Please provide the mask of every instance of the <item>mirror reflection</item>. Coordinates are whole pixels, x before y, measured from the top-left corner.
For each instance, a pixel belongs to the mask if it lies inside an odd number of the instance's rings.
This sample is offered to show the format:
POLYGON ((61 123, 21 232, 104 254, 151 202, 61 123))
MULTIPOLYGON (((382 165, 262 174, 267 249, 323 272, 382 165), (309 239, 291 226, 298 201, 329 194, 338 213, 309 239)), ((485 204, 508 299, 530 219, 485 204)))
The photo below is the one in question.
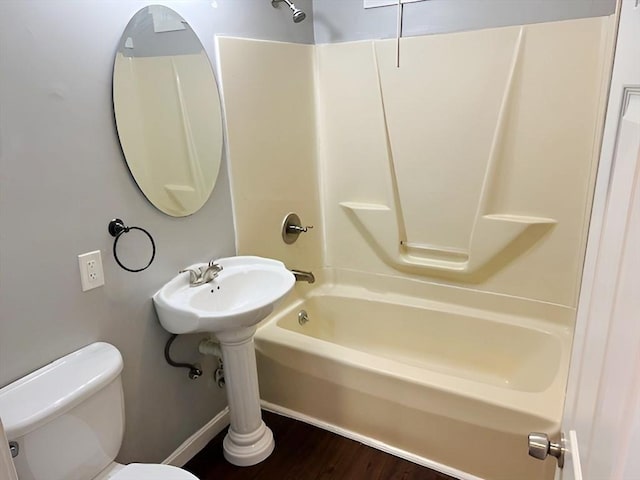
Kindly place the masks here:
POLYGON ((117 130, 127 164, 136 182, 149 201, 164 213, 174 216, 190 215, 202 207, 209 197, 215 184, 220 166, 222 147, 222 126, 220 100, 214 74, 205 50, 188 23, 172 10, 164 6, 152 5, 141 9, 129 22, 120 41, 114 64, 113 85, 113 98, 117 130))

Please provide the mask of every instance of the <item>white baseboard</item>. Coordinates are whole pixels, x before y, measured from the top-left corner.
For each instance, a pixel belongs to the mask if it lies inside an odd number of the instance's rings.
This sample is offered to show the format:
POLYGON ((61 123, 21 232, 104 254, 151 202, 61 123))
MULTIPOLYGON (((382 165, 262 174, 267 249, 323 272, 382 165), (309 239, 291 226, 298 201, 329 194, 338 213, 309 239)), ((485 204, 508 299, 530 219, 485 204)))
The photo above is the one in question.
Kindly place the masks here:
POLYGON ((221 412, 186 440, 170 455, 161 463, 178 467, 182 467, 192 458, 204 448, 209 442, 225 428, 229 425, 229 408, 225 407, 221 412))
POLYGON ((448 466, 389 445, 374 439, 306 415, 262 400, 261 403, 263 409, 315 426, 350 439, 354 440, 363 444, 417 464, 461 480, 484 480, 484 479, 463 471, 448 466))

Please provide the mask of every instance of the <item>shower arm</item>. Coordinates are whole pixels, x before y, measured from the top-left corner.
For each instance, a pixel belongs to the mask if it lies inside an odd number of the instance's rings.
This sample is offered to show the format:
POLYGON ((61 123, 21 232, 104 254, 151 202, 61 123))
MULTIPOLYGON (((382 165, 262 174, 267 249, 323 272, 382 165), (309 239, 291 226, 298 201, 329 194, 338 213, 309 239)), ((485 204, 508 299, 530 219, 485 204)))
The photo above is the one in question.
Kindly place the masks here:
POLYGON ((292 10, 296 8, 294 4, 289 0, 272 0, 271 2, 273 7, 277 7, 280 2, 285 2, 289 7, 292 10))

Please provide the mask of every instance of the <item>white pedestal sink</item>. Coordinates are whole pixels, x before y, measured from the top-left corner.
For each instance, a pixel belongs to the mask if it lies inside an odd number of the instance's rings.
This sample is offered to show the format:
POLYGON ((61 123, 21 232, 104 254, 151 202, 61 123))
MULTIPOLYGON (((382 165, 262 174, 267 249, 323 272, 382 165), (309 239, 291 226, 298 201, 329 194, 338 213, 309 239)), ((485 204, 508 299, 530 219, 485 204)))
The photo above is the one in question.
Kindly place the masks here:
POLYGON ((270 455, 275 445, 272 432, 262 421, 253 335, 259 322, 272 312, 275 304, 291 290, 295 282, 293 274, 279 261, 257 257, 239 256, 220 259, 215 262, 223 268, 216 278, 208 283, 193 287, 189 286, 189 273, 183 273, 173 278, 152 297, 161 324, 168 331, 175 334, 205 332, 213 333, 219 340, 223 357, 226 389, 230 412, 230 427, 223 443, 225 457, 230 463, 241 466, 255 465, 270 455))

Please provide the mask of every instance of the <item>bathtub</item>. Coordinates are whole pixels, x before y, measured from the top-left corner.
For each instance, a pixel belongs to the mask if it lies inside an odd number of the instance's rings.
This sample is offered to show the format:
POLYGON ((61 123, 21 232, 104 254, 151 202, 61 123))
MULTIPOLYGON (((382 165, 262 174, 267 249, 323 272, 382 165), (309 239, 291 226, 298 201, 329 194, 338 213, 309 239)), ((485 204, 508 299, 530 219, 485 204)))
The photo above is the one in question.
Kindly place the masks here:
POLYGON ((527 453, 527 434, 533 430, 558 435, 570 352, 572 309, 509 298, 496 299, 468 291, 458 291, 419 283, 352 275, 342 281, 327 283, 298 294, 260 326, 255 338, 261 397, 266 408, 313 423, 462 479, 552 479, 555 464, 531 459, 527 453), (303 309, 308 321, 299 322, 303 309))

